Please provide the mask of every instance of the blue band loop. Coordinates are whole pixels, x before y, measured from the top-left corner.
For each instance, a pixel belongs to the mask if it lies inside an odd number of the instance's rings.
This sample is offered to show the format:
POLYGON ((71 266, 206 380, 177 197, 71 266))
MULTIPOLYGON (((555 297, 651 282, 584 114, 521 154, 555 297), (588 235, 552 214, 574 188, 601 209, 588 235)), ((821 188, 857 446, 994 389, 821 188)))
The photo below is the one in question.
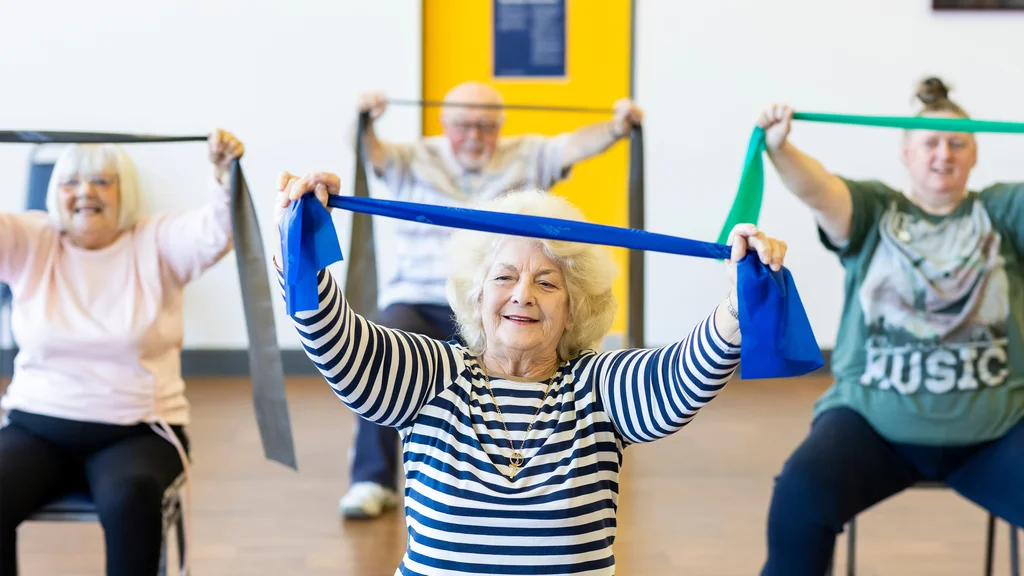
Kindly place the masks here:
MULTIPOLYGON (((737 265, 737 289, 742 337, 741 352, 742 374, 745 379, 789 377, 806 374, 824 366, 823 359, 790 272, 784 268, 775 273, 753 255, 749 255, 737 265)), ((350 211, 449 227, 518 236, 605 245, 703 258, 728 259, 731 252, 730 246, 643 231, 568 220, 350 196, 331 196, 327 205, 350 211)), ((291 204, 280 223, 287 309, 290 314, 318 309, 317 272, 342 259, 336 231, 326 208, 310 194, 291 204)))

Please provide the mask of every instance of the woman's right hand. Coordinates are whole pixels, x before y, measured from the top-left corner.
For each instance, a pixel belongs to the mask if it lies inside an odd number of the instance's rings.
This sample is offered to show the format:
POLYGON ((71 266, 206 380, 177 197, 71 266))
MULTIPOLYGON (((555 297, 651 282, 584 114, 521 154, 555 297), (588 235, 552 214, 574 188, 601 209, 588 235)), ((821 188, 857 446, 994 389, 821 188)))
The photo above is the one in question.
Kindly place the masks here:
POLYGON ((311 173, 301 178, 286 171, 280 173, 278 179, 278 191, 275 206, 275 224, 279 225, 280 221, 291 202, 296 200, 311 192, 330 212, 331 208, 327 205, 329 195, 340 195, 340 179, 336 174, 324 172, 311 173))
POLYGON ((375 120, 383 114, 386 108, 387 99, 383 92, 362 93, 358 99, 358 107, 360 112, 369 112, 371 121, 375 120))
POLYGON ((789 134, 794 110, 788 106, 784 105, 773 105, 762 112, 757 122, 758 126, 765 130, 766 144, 770 151, 777 151, 786 141, 789 134))

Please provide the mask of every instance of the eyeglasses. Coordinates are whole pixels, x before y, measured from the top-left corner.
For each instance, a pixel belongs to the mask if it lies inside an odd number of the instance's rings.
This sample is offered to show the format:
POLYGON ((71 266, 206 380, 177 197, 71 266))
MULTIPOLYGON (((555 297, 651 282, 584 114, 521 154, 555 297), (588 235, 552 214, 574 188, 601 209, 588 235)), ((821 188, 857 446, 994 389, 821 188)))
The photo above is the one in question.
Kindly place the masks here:
POLYGON ((474 128, 482 135, 495 135, 501 127, 500 123, 494 122, 462 122, 456 121, 449 124, 450 129, 461 134, 469 134, 474 128))
POLYGON ((65 188, 78 188, 83 180, 88 182, 93 188, 108 188, 113 186, 116 181, 116 177, 105 175, 96 175, 84 178, 74 175, 60 182, 60 187, 65 188))

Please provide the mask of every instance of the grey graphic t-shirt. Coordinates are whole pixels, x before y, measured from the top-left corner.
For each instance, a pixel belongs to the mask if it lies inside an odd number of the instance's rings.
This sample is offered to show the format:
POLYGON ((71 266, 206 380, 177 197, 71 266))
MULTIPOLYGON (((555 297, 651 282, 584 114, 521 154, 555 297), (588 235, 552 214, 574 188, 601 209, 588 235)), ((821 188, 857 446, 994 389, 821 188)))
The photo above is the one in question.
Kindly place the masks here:
POLYGON ((901 193, 881 183, 846 181, 854 203, 850 238, 844 247, 834 247, 822 233, 824 245, 838 254, 846 271, 845 302, 833 360, 834 385, 817 402, 815 413, 843 405, 859 411, 883 437, 895 442, 931 445, 963 445, 1000 438, 1024 416, 1024 290, 1020 258, 1024 236, 1024 185, 997 184, 978 193, 972 192, 952 214, 937 217, 921 211, 901 193))

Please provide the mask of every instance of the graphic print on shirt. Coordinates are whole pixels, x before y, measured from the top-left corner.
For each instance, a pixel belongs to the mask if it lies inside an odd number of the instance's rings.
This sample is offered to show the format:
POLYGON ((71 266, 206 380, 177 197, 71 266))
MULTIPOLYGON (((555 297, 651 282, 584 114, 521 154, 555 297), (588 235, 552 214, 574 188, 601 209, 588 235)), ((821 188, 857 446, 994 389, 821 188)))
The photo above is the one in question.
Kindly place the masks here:
POLYGON ((1008 280, 1003 257, 999 254, 1000 238, 981 202, 973 201, 973 206, 961 216, 949 217, 937 223, 898 210, 895 202, 884 212, 879 225, 880 240, 860 290, 859 297, 867 326, 866 367, 860 383, 906 395, 921 393, 941 394, 1003 385, 1008 377, 1007 334, 1009 322, 1008 280))

